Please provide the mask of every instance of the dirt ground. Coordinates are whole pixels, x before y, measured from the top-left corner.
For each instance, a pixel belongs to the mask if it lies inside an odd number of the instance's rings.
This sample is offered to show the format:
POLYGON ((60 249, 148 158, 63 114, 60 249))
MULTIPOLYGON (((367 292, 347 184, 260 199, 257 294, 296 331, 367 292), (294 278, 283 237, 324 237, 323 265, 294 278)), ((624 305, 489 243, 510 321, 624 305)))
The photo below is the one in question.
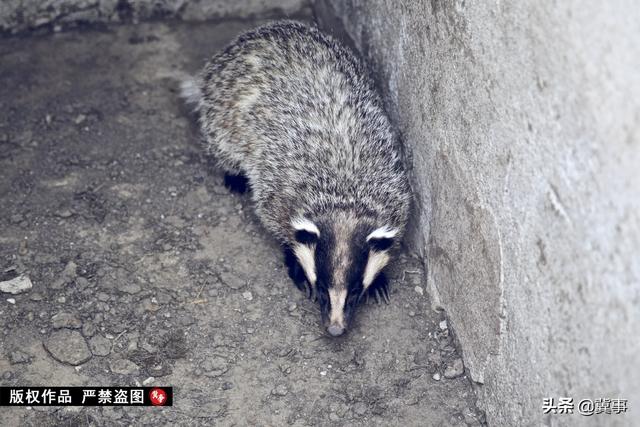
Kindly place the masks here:
POLYGON ((83 30, 0 40, 0 283, 21 274, 32 280, 33 288, 17 295, 0 292, 0 385, 173 385, 175 406, 164 408, 79 407, 1 408, 1 425, 272 425, 409 425, 413 426, 482 425, 483 415, 474 407, 475 397, 442 314, 433 310, 424 291, 425 283, 420 263, 403 253, 391 272, 391 305, 365 305, 350 333, 338 339, 327 337, 319 325, 319 309, 289 282, 278 246, 257 223, 247 197, 230 193, 222 184, 222 175, 201 151, 193 121, 177 96, 177 79, 182 71, 193 72, 235 35, 259 22, 232 21, 204 24, 153 23, 83 30))

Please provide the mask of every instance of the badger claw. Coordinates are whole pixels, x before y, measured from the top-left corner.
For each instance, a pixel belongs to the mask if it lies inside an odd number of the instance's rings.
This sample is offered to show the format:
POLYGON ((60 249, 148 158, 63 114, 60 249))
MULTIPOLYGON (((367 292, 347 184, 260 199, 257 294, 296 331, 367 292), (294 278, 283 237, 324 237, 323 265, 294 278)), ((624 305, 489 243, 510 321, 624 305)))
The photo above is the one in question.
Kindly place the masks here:
POLYGON ((384 286, 379 289, 379 291, 383 300, 385 303, 386 304, 390 304, 390 300, 389 291, 387 285, 385 284, 384 286))
POLYGON ((366 294, 366 301, 368 302, 369 297, 373 297, 378 305, 381 299, 385 304, 390 304, 389 283, 385 276, 381 273, 378 277, 367 291, 366 294))

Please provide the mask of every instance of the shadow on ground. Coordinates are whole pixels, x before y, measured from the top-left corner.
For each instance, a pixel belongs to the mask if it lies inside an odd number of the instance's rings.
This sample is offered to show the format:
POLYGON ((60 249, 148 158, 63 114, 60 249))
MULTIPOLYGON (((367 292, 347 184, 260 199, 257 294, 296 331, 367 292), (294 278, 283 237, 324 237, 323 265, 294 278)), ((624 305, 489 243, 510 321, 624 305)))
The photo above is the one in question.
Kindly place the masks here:
POLYGON ((245 197, 230 194, 222 185, 222 176, 201 153, 194 127, 176 95, 176 79, 183 70, 193 72, 228 39, 257 22, 231 21, 196 25, 158 23, 0 40, 0 282, 21 274, 30 278, 34 288, 16 295, 0 293, 0 385, 174 385, 174 408, 3 408, 2 425, 436 425, 480 425, 470 382, 454 362, 459 357, 440 314, 433 311, 421 290, 424 282, 419 263, 403 255, 392 273, 392 305, 366 305, 352 331, 342 339, 329 339, 320 330, 318 310, 288 280, 277 245, 259 226, 245 197))

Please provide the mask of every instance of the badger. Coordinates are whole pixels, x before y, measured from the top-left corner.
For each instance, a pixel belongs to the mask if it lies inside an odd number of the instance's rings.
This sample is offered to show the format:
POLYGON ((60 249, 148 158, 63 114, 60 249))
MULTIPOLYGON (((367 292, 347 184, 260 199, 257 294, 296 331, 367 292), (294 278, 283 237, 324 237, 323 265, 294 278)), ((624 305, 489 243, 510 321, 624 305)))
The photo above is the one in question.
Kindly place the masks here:
POLYGON ((341 336, 350 325, 359 304, 370 296, 389 302, 388 284, 384 272, 403 236, 411 200, 398 137, 394 133, 372 80, 361 61, 351 50, 316 28, 296 21, 277 21, 242 34, 209 61, 199 75, 182 83, 183 96, 194 105, 206 148, 225 172, 225 184, 240 191, 250 190, 254 212, 261 222, 282 244, 289 275, 296 285, 319 303, 322 323, 331 336, 341 336))

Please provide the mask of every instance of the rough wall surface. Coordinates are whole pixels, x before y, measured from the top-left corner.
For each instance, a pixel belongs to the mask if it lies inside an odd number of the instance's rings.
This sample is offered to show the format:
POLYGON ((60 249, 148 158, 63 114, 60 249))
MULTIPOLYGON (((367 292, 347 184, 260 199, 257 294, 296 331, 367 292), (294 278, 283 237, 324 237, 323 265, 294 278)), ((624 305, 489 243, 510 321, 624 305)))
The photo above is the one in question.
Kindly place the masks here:
POLYGON ((447 310, 463 349, 467 368, 478 385, 480 401, 490 425, 551 425, 589 423, 596 425, 630 425, 633 415, 542 415, 543 397, 571 397, 575 399, 608 397, 628 399, 631 406, 640 402, 640 339, 640 258, 640 78, 640 9, 633 1, 491 2, 449 1, 334 0, 315 4, 321 18, 337 16, 373 68, 391 113, 404 139, 417 199, 415 248, 425 256, 431 290, 447 310))
POLYGON ((17 32, 49 25, 60 26, 82 22, 92 23, 103 22, 119 22, 123 20, 139 20, 162 17, 171 17, 197 21, 220 18, 228 16, 246 17, 273 12, 280 14, 290 14, 298 11, 306 4, 306 0, 142 0, 0 0, 0 31, 17 32))

